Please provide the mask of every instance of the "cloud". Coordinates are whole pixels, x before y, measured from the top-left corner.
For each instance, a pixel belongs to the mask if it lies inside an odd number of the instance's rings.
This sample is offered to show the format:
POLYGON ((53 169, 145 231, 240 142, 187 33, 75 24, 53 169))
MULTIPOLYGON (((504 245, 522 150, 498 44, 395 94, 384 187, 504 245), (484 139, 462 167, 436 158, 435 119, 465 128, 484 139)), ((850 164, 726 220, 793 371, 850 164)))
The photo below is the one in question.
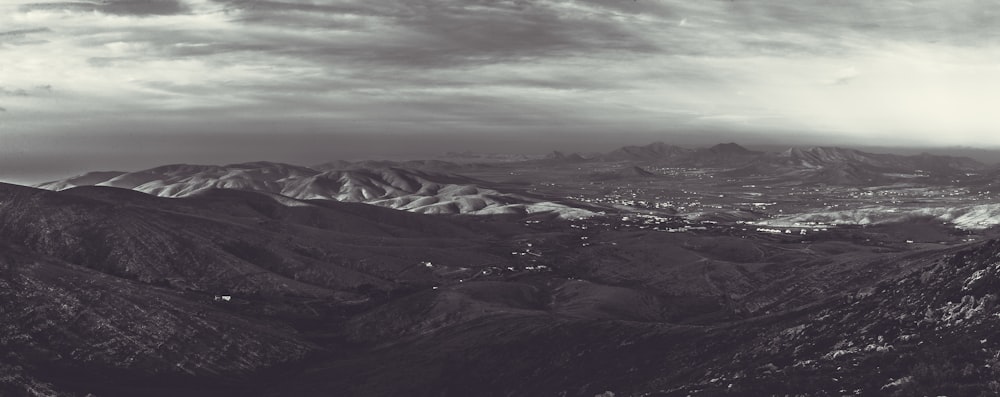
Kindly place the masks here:
POLYGON ((180 14, 190 10, 179 0, 103 0, 105 1, 82 2, 51 2, 23 4, 20 10, 27 11, 35 11, 44 10, 49 11, 100 12, 108 14, 117 15, 151 16, 180 14))
POLYGON ((237 2, 225 3, 237 22, 251 30, 263 26, 297 29, 307 32, 326 31, 327 35, 297 35, 288 30, 256 37, 256 43, 238 42, 215 46, 220 51, 256 44, 264 46, 264 50, 273 51, 323 62, 351 61, 385 66, 424 67, 445 67, 573 56, 585 53, 598 55, 605 51, 646 52, 658 50, 658 44, 616 20, 603 9, 566 2, 501 2, 423 1, 345 2, 335 6, 320 6, 293 3, 255 2, 237 2))
POLYGON ((43 43, 46 41, 32 37, 40 34, 52 32, 51 30, 44 27, 39 28, 29 28, 12 30, 8 31, 0 32, 0 46, 7 44, 19 45, 38 44, 43 43))
POLYGON ((0 32, 0 38, 22 38, 28 35, 36 33, 50 32, 52 30, 42 27, 44 28, 34 28, 22 29, 0 32))
POLYGON ((991 28, 996 12, 972 0, 797 2, 750 1, 460 0, 308 0, 122 0, 42 3, 12 0, 0 4, 0 55, 0 94, 12 109, 0 134, 30 134, 28 148, 69 148, 50 136, 101 130, 112 136, 169 137, 181 130, 227 134, 365 134, 392 133, 425 136, 433 132, 474 137, 535 132, 574 134, 589 139, 614 134, 686 133, 690 130, 789 131, 816 137, 837 134, 892 141, 906 133, 909 142, 945 140, 979 142, 996 130, 1000 123, 982 104, 992 102, 985 93, 1000 89, 1000 74, 993 65, 1000 54, 1000 30, 991 28))

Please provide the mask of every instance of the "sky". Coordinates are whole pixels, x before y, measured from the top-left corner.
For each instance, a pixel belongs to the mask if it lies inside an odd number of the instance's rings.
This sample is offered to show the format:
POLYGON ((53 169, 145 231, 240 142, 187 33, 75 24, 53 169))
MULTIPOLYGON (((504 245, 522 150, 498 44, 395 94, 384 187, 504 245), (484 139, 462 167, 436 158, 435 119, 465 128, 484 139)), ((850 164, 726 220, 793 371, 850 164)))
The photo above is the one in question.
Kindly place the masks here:
POLYGON ((539 153, 554 150, 598 150, 651 142, 709 143, 713 140, 818 144, 994 147, 1000 145, 1000 113, 995 110, 1000 88, 1000 7, 994 1, 952 0, 799 0, 795 1, 747 0, 311 0, 119 0, 50 2, 0 0, 0 180, 25 181, 98 169, 133 169, 178 162, 219 163, 267 159, 308 165, 338 158, 397 155, 428 156, 451 150, 539 153))

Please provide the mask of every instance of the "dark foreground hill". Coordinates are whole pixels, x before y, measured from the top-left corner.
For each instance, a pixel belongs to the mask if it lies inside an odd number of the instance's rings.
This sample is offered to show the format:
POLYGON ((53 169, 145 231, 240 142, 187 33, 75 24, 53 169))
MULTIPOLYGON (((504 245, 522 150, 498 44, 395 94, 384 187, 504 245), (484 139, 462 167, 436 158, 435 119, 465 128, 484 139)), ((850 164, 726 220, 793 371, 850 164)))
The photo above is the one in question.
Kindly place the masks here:
POLYGON ((111 187, 79 187, 58 192, 0 184, 0 394, 47 396, 288 396, 596 395, 610 391, 619 396, 640 395, 988 395, 997 391, 1000 316, 998 310, 1000 243, 990 241, 963 246, 908 249, 873 243, 873 231, 847 229, 807 245, 789 236, 742 238, 726 231, 681 233, 595 228, 611 219, 589 219, 590 229, 556 218, 526 222, 520 217, 429 216, 357 203, 298 199, 252 191, 208 189, 180 198, 165 198, 111 187))

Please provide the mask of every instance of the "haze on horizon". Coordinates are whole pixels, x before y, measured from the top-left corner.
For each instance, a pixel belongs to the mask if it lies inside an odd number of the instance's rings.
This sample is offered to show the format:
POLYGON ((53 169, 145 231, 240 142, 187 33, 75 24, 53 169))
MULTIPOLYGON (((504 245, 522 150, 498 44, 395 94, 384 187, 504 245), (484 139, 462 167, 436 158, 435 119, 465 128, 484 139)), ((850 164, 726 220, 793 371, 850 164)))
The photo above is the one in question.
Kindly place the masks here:
POLYGON ((993 27, 1000 5, 972 0, 885 1, 649 0, 474 0, 299 1, 129 0, 54 2, 0 0, 0 180, 27 181, 96 169, 132 169, 177 162, 220 163, 266 159, 304 164, 369 155, 434 155, 450 150, 506 151, 597 150, 661 140, 685 143, 819 143, 858 146, 966 146, 980 148, 1000 146, 1000 118, 992 108, 1000 88, 1000 30, 993 27))

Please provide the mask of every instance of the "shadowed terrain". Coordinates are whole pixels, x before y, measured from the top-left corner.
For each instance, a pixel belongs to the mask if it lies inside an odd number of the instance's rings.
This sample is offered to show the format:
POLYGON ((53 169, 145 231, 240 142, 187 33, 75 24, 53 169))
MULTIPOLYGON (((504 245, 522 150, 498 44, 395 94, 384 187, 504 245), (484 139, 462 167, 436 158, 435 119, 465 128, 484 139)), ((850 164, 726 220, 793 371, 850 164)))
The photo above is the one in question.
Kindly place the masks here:
MULTIPOLYGON (((944 183, 932 176, 885 184, 843 178, 843 186, 788 183, 795 178, 769 175, 736 181, 730 173, 764 164, 820 172, 852 167, 885 176, 928 158, 821 149, 774 154, 750 151, 733 144, 694 150, 656 144, 645 147, 628 147, 599 156, 567 155, 486 165, 433 162, 379 164, 331 163, 315 169, 263 162, 221 166, 168 166, 135 173, 89 174, 36 188, 0 184, 0 392, 12 395, 120 396, 449 395, 679 396, 694 395, 989 395, 1000 390, 996 382, 1000 344, 990 331, 1000 325, 996 292, 1000 253, 989 207, 995 198, 968 186, 982 186, 985 175, 944 183), (493 197, 482 209, 516 197, 521 208, 559 202, 555 210, 482 211, 469 201, 472 196, 493 197), (459 170, 471 177, 426 170, 459 170), (455 211, 422 211, 443 204, 455 211)), ((950 158, 944 170, 921 164, 929 175, 957 175, 974 164, 950 158)))

